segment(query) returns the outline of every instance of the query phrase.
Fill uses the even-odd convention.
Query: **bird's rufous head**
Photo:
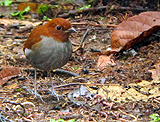
[[[71,23],[67,20],[62,18],[56,18],[54,19],[53,19],[45,24],[38,27],[34,29],[33,30],[29,36],[27,40],[24,45],[24,49],[26,48],[31,49],[32,45],[36,44],[38,42],[42,40],[41,35],[48,37],[51,37],[58,42],[64,42],[69,41],[69,36],[72,32],[76,32],[77,31],[73,28],[72,27]]]

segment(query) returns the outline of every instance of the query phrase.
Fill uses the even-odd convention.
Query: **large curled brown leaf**
[[[112,33],[111,38],[111,44],[112,50],[116,50],[117,52],[121,50],[121,49],[125,49],[125,50],[130,48],[141,42],[146,39],[152,34],[156,32],[160,29],[160,12],[144,12],[142,13],[129,18],[125,21],[124,21],[120,24],[119,25]]]

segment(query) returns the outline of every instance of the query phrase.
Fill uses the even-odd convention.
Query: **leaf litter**
[[[159,77],[156,75],[156,79],[152,79],[152,74],[148,70],[157,68],[153,65],[160,62],[160,54],[159,50],[160,46],[159,37],[154,35],[154,40],[149,44],[138,47],[133,47],[137,54],[132,56],[129,51],[123,52],[110,57],[116,65],[104,65],[103,69],[97,69],[98,54],[89,51],[91,47],[102,50],[107,47],[108,40],[103,40],[109,32],[108,30],[97,30],[96,28],[89,32],[85,40],[85,44],[82,51],[73,53],[72,59],[62,69],[74,72],[82,75],[74,77],[65,77],[60,74],[55,74],[53,78],[56,87],[55,89],[57,93],[63,95],[63,96],[57,104],[54,97],[49,95],[48,89],[52,87],[48,85],[49,81],[45,80],[48,74],[41,72],[38,73],[38,84],[39,93],[44,96],[45,103],[43,104],[37,99],[33,99],[33,96],[28,92],[33,89],[33,78],[34,74],[24,69],[31,69],[31,67],[24,58],[23,52],[18,50],[23,49],[23,41],[18,45],[12,45],[15,39],[8,40],[8,43],[1,42],[2,49],[2,53],[5,58],[1,57],[1,64],[4,66],[11,66],[20,67],[22,70],[22,75],[14,79],[7,79],[12,81],[1,89],[0,99],[2,99],[0,107],[4,114],[1,114],[11,120],[36,121],[46,121],[55,118],[55,119],[62,118],[66,120],[71,119],[90,121],[96,120],[99,121],[104,120],[128,121],[149,120],[147,116],[155,112],[159,113],[157,105],[159,102]],[[80,39],[85,32],[82,30],[78,30],[80,33],[71,35],[72,41],[78,44]],[[25,115],[23,114],[23,110],[18,106],[22,104],[25,106]],[[79,93],[81,90],[89,95],[89,97]],[[75,100],[80,99],[84,99],[83,103]],[[88,40],[95,36],[96,34],[96,39]],[[5,38],[1,36],[3,40],[7,40],[9,38]],[[14,85],[16,83],[16,87],[6,87]],[[23,34],[27,35],[28,32],[24,31]],[[85,26],[79,26],[76,28],[82,28]],[[81,72],[83,70],[88,70],[88,72]],[[9,103],[5,100],[10,101],[15,101]],[[75,86],[71,84],[75,82]],[[17,29],[14,27],[13,31]],[[62,85],[64,87],[57,87]],[[22,103],[16,105],[15,103]],[[79,67],[72,68],[76,66]]]

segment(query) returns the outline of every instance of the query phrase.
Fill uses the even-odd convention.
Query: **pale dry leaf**
[[[112,59],[110,59],[110,56],[102,55],[100,55],[98,60],[97,65],[98,68],[102,68],[108,65],[108,64],[113,66],[116,65]]]
[[[36,26],[42,23],[40,22],[32,22],[20,20],[8,19],[0,19],[0,24],[2,24],[6,26],[11,25],[15,24],[13,23],[18,23],[24,25],[31,25]]]
[[[102,96],[103,96],[104,99],[111,99],[113,101],[120,102],[124,101],[123,102],[133,101],[137,101],[141,100],[146,102],[151,98],[153,98],[159,96],[160,78],[160,77],[156,77],[155,79],[150,82],[151,81],[147,81],[143,80],[143,81],[139,83],[135,83],[129,84],[127,85],[131,88],[123,88],[123,86],[116,84],[111,84],[107,86],[105,85],[101,87],[98,91],[98,94]],[[96,93],[96,90],[92,90],[92,92],[90,89],[91,93]],[[138,88],[140,89],[137,89]]]

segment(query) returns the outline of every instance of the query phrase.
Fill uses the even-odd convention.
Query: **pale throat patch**
[[[31,49],[25,48],[24,52],[27,57],[32,51]]]

